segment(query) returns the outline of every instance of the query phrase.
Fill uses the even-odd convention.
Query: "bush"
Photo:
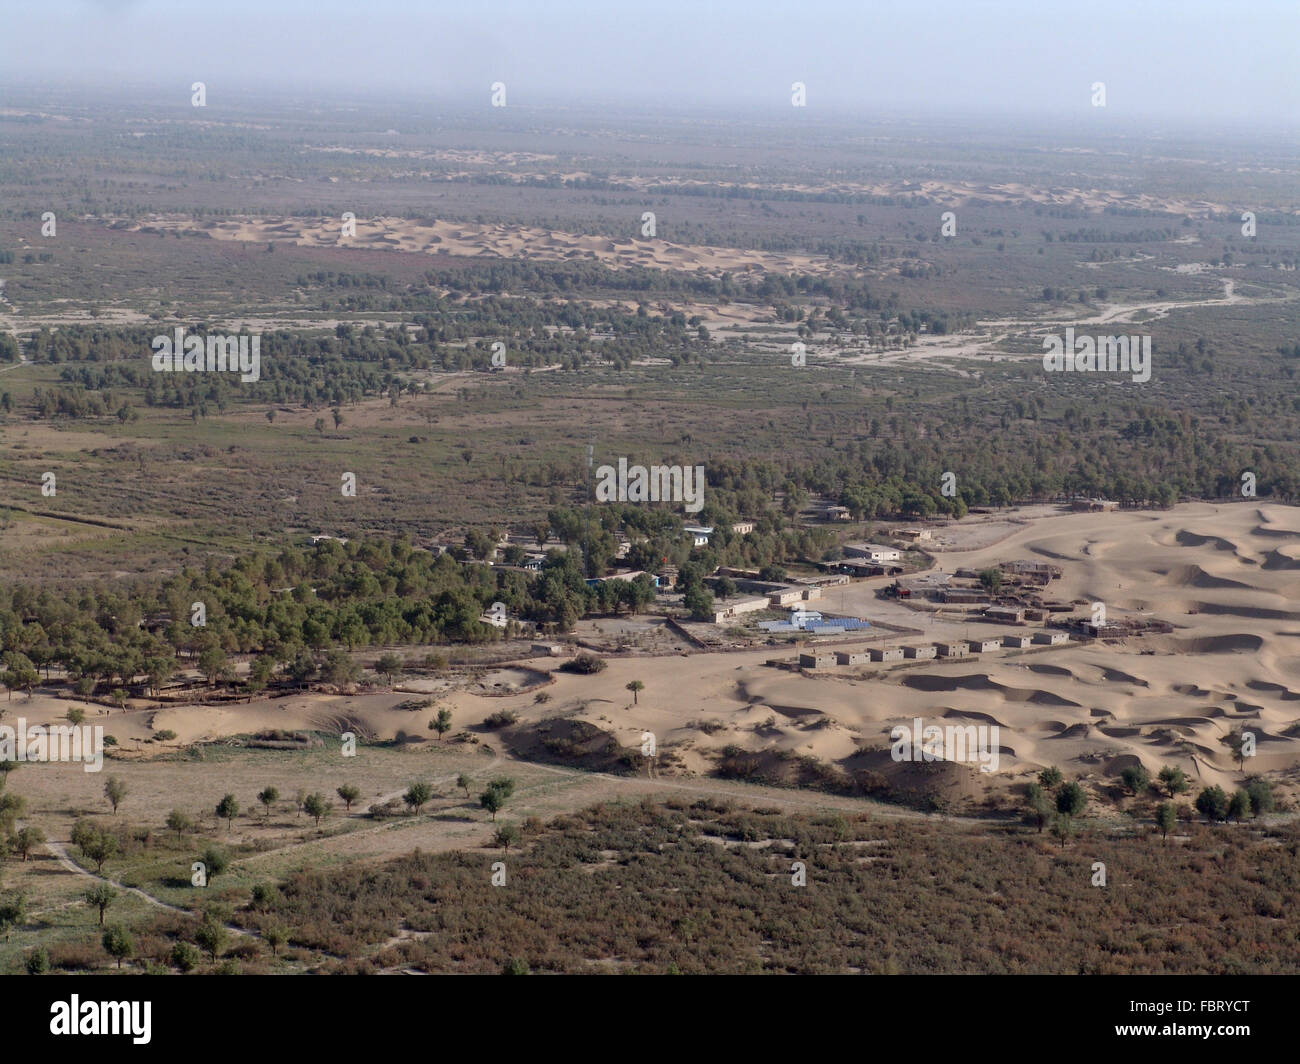
[[[567,672],[588,675],[599,673],[607,667],[606,661],[593,654],[583,652],[579,654],[570,660],[561,665],[560,669]]]
[[[516,723],[519,719],[519,714],[512,710],[500,710],[488,716],[484,721],[484,726],[489,729],[499,729]]]

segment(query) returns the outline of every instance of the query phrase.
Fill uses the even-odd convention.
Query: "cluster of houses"
[[[1039,561],[1009,561],[997,565],[1002,581],[995,592],[982,581],[980,571],[961,567],[952,574],[932,569],[906,581],[896,581],[891,590],[902,598],[923,597],[942,604],[981,608],[981,619],[995,623],[1016,625],[1047,620],[1052,615],[1072,612],[1073,603],[1042,598],[1041,591],[1062,575],[1061,566]]]
[[[1030,635],[1010,635],[999,638],[980,638],[955,641],[942,641],[925,644],[840,651],[824,649],[799,653],[799,667],[805,669],[819,669],[875,663],[893,663],[908,660],[960,659],[1005,648],[1025,648],[1035,645],[1058,646],[1069,642],[1069,635],[1065,631],[1043,630]]]

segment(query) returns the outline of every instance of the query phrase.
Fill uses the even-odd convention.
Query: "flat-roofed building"
[[[1008,635],[1003,637],[1003,646],[1007,648],[1024,648],[1032,645],[1033,637],[1029,635]]]
[[[1048,645],[1061,645],[1066,643],[1070,640],[1066,632],[1046,630],[1035,633],[1032,640],[1035,644]]]
[[[818,652],[800,652],[799,657],[799,664],[800,668],[815,669],[828,668],[837,665],[835,654],[826,650]]]
[[[1002,645],[1001,639],[997,638],[978,638],[970,641],[970,648],[973,653],[983,653],[1001,649]]]
[[[859,665],[867,663],[870,659],[868,651],[838,651],[834,654],[838,665]]]
[[[770,608],[769,599],[761,597],[750,597],[752,598],[736,599],[721,604],[721,608],[714,610],[714,624],[720,624],[744,614],[761,611]]]
[[[867,543],[851,543],[844,545],[843,550],[847,557],[860,557],[876,563],[899,561],[901,557],[901,551],[896,548],[881,544]]]
[[[902,648],[904,659],[925,660],[935,659],[937,652],[937,648],[932,644],[919,646],[907,646]]]
[[[969,644],[964,641],[955,641],[951,642],[936,642],[937,654],[940,657],[956,658],[969,656],[970,651]]]
[[[899,647],[897,648],[871,648],[869,651],[870,660],[874,662],[894,662],[904,660],[903,648]]]
[[[982,615],[987,620],[1000,623],[1023,624],[1025,617],[1025,611],[1023,607],[1015,606],[994,605],[987,608]]]
[[[804,589],[800,588],[782,587],[769,595],[769,600],[772,605],[780,607],[790,606],[804,600],[803,593]]]

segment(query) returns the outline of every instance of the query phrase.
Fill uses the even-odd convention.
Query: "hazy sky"
[[[1036,112],[1088,120],[1091,83],[1106,82],[1108,116],[1290,125],[1300,110],[1300,0],[825,0],[700,0],[633,3],[626,0],[201,0],[0,0],[0,80],[122,84],[206,81],[210,105],[225,85],[328,93],[364,89],[456,101],[485,95],[491,81],[505,81],[512,106],[635,102],[679,105],[789,107],[791,82],[806,82],[808,107],[876,114],[897,110]]]

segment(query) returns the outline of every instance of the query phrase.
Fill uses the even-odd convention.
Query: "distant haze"
[[[659,104],[678,109],[767,108],[791,118],[791,82],[806,83],[809,114],[874,115],[898,111],[1028,114],[1078,121],[1162,119],[1191,124],[1292,125],[1300,106],[1300,4],[1297,0],[1064,2],[1056,0],[855,0],[843,1],[694,0],[635,4],[614,0],[484,0],[478,3],[381,0],[227,0],[199,3],[152,0],[0,0],[0,79],[28,85],[171,85],[186,94],[191,81],[205,81],[210,103],[268,89],[302,95],[385,92],[397,97],[463,102],[503,80],[512,106]],[[1090,85],[1106,83],[1107,109],[1090,106]]]

